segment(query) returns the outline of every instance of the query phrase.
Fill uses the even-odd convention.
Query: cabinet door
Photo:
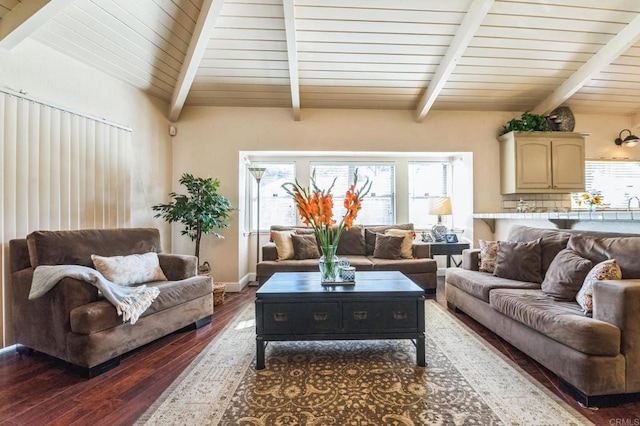
[[[526,140],[516,140],[516,184],[517,190],[538,189],[552,188],[552,162],[551,141],[547,139],[526,139]]]
[[[584,139],[575,140],[570,139],[566,140],[552,140],[552,147],[553,169],[553,189],[564,189],[576,191],[583,191],[585,187],[585,173],[584,169],[585,165]]]

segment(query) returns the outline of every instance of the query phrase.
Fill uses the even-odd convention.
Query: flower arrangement
[[[367,179],[362,186],[358,187],[358,173],[356,168],[353,182],[346,191],[344,202],[346,212],[336,227],[337,222],[333,216],[333,197],[331,193],[335,184],[336,178],[327,190],[323,190],[318,187],[315,180],[315,173],[311,178],[311,188],[303,188],[296,179],[295,183],[288,182],[281,186],[295,201],[298,212],[303,222],[307,225],[312,227],[324,256],[329,256],[331,245],[335,249],[343,231],[352,227],[360,209],[362,200],[370,190],[372,183]],[[335,265],[330,262],[328,274],[323,274],[323,280],[330,281],[332,274],[335,279]]]
[[[590,208],[594,208],[603,204],[603,197],[600,191],[591,191],[581,194],[576,201],[576,205],[580,206],[584,203],[586,205]]]

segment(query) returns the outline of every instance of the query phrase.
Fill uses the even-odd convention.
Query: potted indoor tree
[[[179,222],[183,224],[185,228],[181,231],[181,235],[187,235],[195,244],[195,255],[200,263],[200,243],[203,235],[212,234],[219,238],[224,239],[223,235],[219,234],[216,229],[227,227],[230,219],[230,213],[233,209],[229,200],[216,192],[220,184],[217,179],[207,178],[198,178],[185,172],[180,178],[179,183],[187,188],[187,194],[178,194],[172,191],[169,195],[172,200],[169,204],[159,204],[152,206],[153,210],[158,212],[154,217],[161,217],[170,223]],[[207,272],[209,262],[199,265],[201,272]]]

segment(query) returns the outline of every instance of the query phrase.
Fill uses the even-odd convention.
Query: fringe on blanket
[[[145,312],[159,294],[159,289],[155,287],[147,287],[144,285],[136,287],[136,291],[126,297],[116,306],[118,315],[122,315],[123,322],[130,321],[131,324],[135,324],[139,318],[140,315]]]

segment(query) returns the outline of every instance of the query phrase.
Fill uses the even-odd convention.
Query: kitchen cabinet
[[[499,137],[501,162],[501,194],[526,193],[565,193],[585,191],[585,140],[588,134],[567,132],[511,132]]]

